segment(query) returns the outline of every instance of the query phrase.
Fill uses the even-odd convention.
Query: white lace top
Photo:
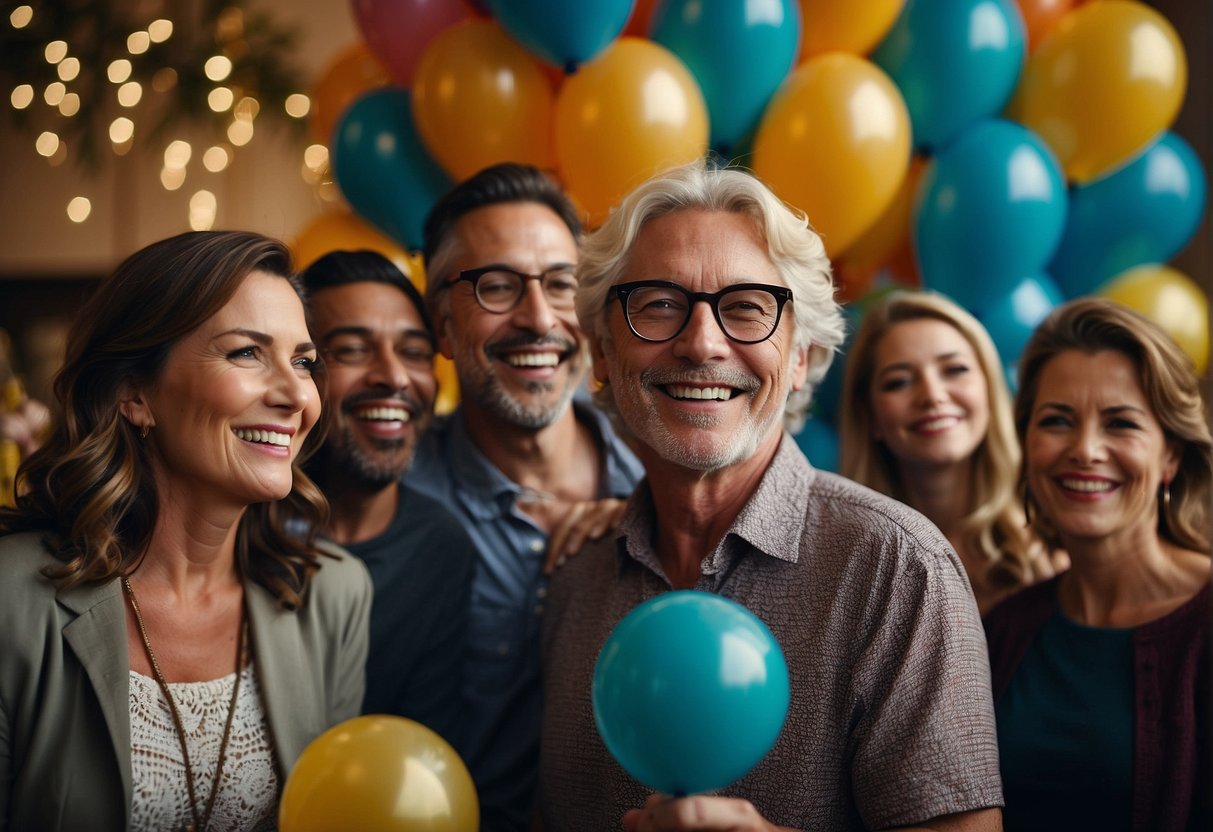
[[[129,696],[133,785],[132,831],[181,829],[192,820],[183,759],[170,708],[155,680],[131,670]],[[254,666],[251,662],[242,672],[239,695],[219,787],[209,826],[209,832],[266,830],[275,827],[279,785],[270,732],[267,725]],[[168,684],[185,730],[200,815],[209,799],[236,674],[210,681]]]

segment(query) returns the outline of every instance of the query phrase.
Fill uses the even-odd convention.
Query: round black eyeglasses
[[[639,338],[652,342],[663,342],[674,338],[684,329],[690,318],[694,303],[701,301],[707,303],[723,333],[732,341],[744,344],[758,343],[770,338],[778,326],[784,306],[794,299],[791,290],[785,287],[765,284],[747,283],[732,285],[718,292],[692,292],[674,282],[652,280],[617,284],[608,291],[607,299],[618,298],[630,330]]]
[[[464,281],[472,283],[475,298],[480,306],[487,311],[499,314],[508,313],[521,302],[527,281],[533,280],[538,281],[547,302],[552,308],[563,310],[573,310],[578,283],[571,266],[560,266],[538,274],[528,274],[504,267],[495,265],[486,267],[461,271],[452,279],[446,282],[448,286]]]

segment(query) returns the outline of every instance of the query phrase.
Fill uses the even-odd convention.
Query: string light
[[[166,168],[175,169],[184,169],[188,164],[192,155],[192,146],[187,142],[183,140],[174,140],[166,147],[164,155],[164,164]]]
[[[155,92],[160,93],[165,93],[172,89],[177,83],[177,73],[172,67],[165,67],[160,69],[153,75],[152,82],[152,87]]]
[[[91,201],[87,198],[83,196],[76,196],[70,200],[67,206],[67,215],[72,222],[77,223],[83,223],[89,216],[91,212]]]
[[[224,112],[231,108],[234,100],[234,95],[231,89],[224,87],[217,87],[208,94],[208,105],[213,112]]]
[[[133,55],[139,55],[147,52],[150,45],[151,39],[147,31],[137,31],[130,34],[127,39],[127,51]]]
[[[133,81],[129,81],[120,86],[117,93],[117,99],[120,105],[124,107],[129,108],[136,106],[142,98],[142,86],[139,82]]]
[[[107,68],[107,76],[110,81],[115,84],[119,84],[123,83],[129,79],[133,68],[130,60],[123,58],[112,61]]]
[[[47,63],[53,65],[57,64],[67,56],[68,46],[66,42],[62,40],[56,40],[47,44],[44,52]]]
[[[161,170],[160,179],[162,186],[168,191],[174,191],[180,188],[184,183],[186,179],[186,170],[183,168],[172,168],[166,167]]]
[[[226,148],[216,145],[207,149],[203,155],[202,162],[206,170],[212,173],[218,173],[225,169],[229,165],[231,157],[229,152]]]
[[[79,111],[81,103],[80,96],[76,93],[70,92],[65,95],[63,99],[59,104],[59,110],[62,116],[69,118],[76,115]]]
[[[10,102],[14,109],[22,110],[28,107],[34,100],[35,94],[33,86],[29,84],[20,84],[12,90],[10,97]]]
[[[35,147],[38,153],[45,157],[52,157],[58,149],[60,144],[60,140],[57,134],[49,131],[44,131],[38,137],[35,143]]]
[[[130,141],[133,137],[134,129],[134,124],[131,119],[124,117],[117,117],[111,123],[109,129],[109,136],[111,141],[116,145],[120,145]]]
[[[212,192],[205,190],[199,190],[191,196],[189,207],[189,222],[191,229],[198,231],[209,230],[213,227],[217,211],[217,200]]]
[[[236,147],[240,147],[246,144],[252,139],[254,132],[254,127],[252,121],[236,120],[227,128],[227,136],[230,143]]]
[[[319,144],[312,144],[305,149],[304,154],[304,158],[305,166],[310,170],[318,173],[328,166],[329,160],[329,150],[325,145]]]
[[[232,70],[232,62],[228,57],[221,55],[216,55],[207,59],[204,65],[204,70],[206,77],[212,81],[217,82],[225,80],[230,74]]]
[[[74,80],[79,74],[81,67],[79,59],[75,57],[68,57],[58,63],[57,72],[60,79],[65,82]]]
[[[296,118],[303,118],[307,116],[310,110],[311,104],[310,98],[306,95],[299,93],[295,93],[288,96],[285,101],[284,106],[285,110],[289,116]]]
[[[33,15],[33,10],[31,6],[27,5],[19,5],[10,14],[10,23],[14,29],[20,29],[24,28],[32,21]]]
[[[171,20],[161,18],[153,21],[149,26],[147,31],[150,39],[153,43],[160,43],[164,42],[170,38],[173,32],[173,24]]]
[[[66,93],[66,86],[61,82],[53,82],[45,88],[43,97],[46,104],[53,107],[59,105],[63,99]]]

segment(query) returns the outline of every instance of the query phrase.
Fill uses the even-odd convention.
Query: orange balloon
[[[787,202],[803,210],[822,237],[830,257],[840,257],[879,219],[896,197],[907,172],[911,155],[909,114],[899,91],[885,73],[864,57],[838,52],[816,57],[794,70],[769,104],[758,129],[753,152],[753,170]]]
[[[1082,4],[1083,0],[1016,0],[1025,22],[1029,52],[1034,51],[1046,35],[1051,32],[1065,15]]]
[[[682,62],[667,49],[649,40],[622,37],[564,81],[558,94],[555,115],[555,144],[558,167],[567,186],[589,215],[591,226],[600,223],[613,205],[631,189],[659,171],[703,157],[708,147],[708,111],[698,84]]]
[[[551,133],[554,94],[551,84],[529,52],[506,35],[495,21],[470,18],[444,30],[427,46],[417,67],[412,94],[412,110],[419,134],[431,155],[454,180],[464,180],[489,165],[507,161],[529,163],[545,169],[554,166]]]
[[[651,24],[657,5],[657,0],[635,0],[631,14],[622,35],[643,38],[649,38]]]
[[[836,0],[800,0],[803,25],[803,38],[800,55],[800,63],[825,52],[840,51],[863,55],[871,51],[885,36],[896,20],[905,0],[862,0],[858,2],[840,2]]]
[[[841,257],[840,261],[857,268],[883,266],[910,238],[913,206],[920,180],[927,164],[923,156],[913,156],[901,185],[888,207],[875,223],[856,240]]]
[[[324,732],[305,748],[291,771],[283,789],[278,819],[281,832],[329,832],[348,829],[363,832],[476,832],[479,827],[479,799],[464,762],[442,737],[419,723],[401,717],[374,715],[352,718]]]
[[[321,215],[308,224],[299,234],[291,247],[296,268],[302,270],[327,253],[338,250],[370,250],[378,252],[389,259],[423,292],[425,287],[425,278],[423,260],[420,254],[409,254],[394,240],[386,236],[354,214],[346,212],[329,212]]]
[[[320,75],[311,92],[312,105],[309,122],[311,132],[316,141],[327,146],[331,143],[332,134],[346,107],[365,92],[390,84],[390,78],[387,70],[362,42],[341,51]]]
[[[1187,79],[1187,64],[1183,46],[1173,27],[1159,12],[1133,0],[1104,0],[1083,6],[1063,18],[1029,58],[1007,113],[1040,135],[1056,155],[1067,178],[1082,184],[1103,176],[1130,160],[1170,126],[1182,105]]]
[[[1203,374],[1208,366],[1209,348],[1208,300],[1203,290],[1187,275],[1166,265],[1150,264],[1132,268],[1114,278],[1098,290],[1097,294],[1135,310],[1152,320],[1170,336],[1191,360],[1197,375]]]

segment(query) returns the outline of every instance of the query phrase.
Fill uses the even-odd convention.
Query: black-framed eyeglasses
[[[676,337],[685,327],[690,318],[694,303],[701,301],[707,303],[723,333],[732,341],[744,344],[759,343],[769,338],[777,329],[784,306],[793,299],[791,290],[785,287],[765,284],[747,283],[732,285],[718,292],[692,292],[678,284],[668,281],[648,280],[618,284],[609,289],[607,299],[618,297],[630,330],[639,338],[652,342],[664,342]]]
[[[526,282],[532,280],[538,281],[547,302],[551,307],[561,310],[573,310],[578,283],[571,265],[558,266],[539,274],[527,274],[498,265],[484,267],[460,271],[454,278],[447,282],[448,286],[462,281],[471,282],[477,303],[488,312],[502,314],[510,311],[520,303],[525,291]]]

